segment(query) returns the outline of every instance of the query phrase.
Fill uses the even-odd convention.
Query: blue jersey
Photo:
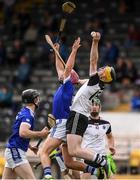
[[[72,98],[74,93],[74,87],[69,77],[57,90],[55,93],[53,101],[53,114],[56,119],[67,119],[69,117],[70,111],[70,107],[72,102]]]
[[[12,128],[12,134],[9,139],[7,144],[7,148],[19,148],[23,150],[23,151],[27,151],[29,144],[30,139],[28,138],[24,138],[20,137],[19,132],[20,127],[21,123],[24,123],[29,124],[30,128],[30,130],[33,130],[34,122],[34,115],[33,113],[29,108],[25,107],[23,108],[22,108],[20,112],[17,114],[16,119]]]

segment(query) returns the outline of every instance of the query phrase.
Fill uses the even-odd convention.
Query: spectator
[[[130,24],[128,27],[127,37],[125,42],[125,46],[126,48],[130,48],[134,46],[139,44],[140,38],[140,32],[139,28],[134,25],[135,24]]]
[[[45,10],[44,13],[43,17],[42,15],[41,24],[40,33],[43,34],[46,32],[51,31],[52,32],[56,32],[56,31],[58,27],[58,22],[56,18],[54,18],[53,14],[49,10]]]
[[[124,78],[125,78],[126,66],[126,64],[124,58],[120,57],[117,59],[116,67],[115,65],[116,75],[116,81],[121,84],[122,83]]]
[[[20,40],[18,39],[16,39],[13,43],[13,45],[11,49],[11,51],[8,56],[8,60],[10,65],[15,65],[19,64],[20,57],[25,53],[25,49]]]
[[[11,23],[10,21],[11,25],[11,27],[9,32],[10,36],[11,39],[20,38],[22,37],[21,29],[20,24],[20,19],[17,13],[14,13],[11,19]],[[8,19],[9,21],[9,18]]]
[[[119,3],[119,12],[121,15],[125,15],[123,14],[134,12],[135,8],[135,1],[131,0],[120,0]]]
[[[27,43],[25,44],[30,46],[31,45],[35,45],[35,43],[37,39],[38,35],[38,31],[37,28],[34,23],[31,23],[29,27],[26,31],[24,35],[24,41]]]
[[[11,89],[6,85],[1,85],[0,90],[0,106],[1,108],[10,107],[12,106],[12,101],[13,93],[12,89]]]
[[[5,19],[6,23],[7,21],[8,20],[11,15],[12,17],[13,12],[13,8],[16,0],[5,0],[3,1],[4,3],[4,7]]]
[[[31,22],[31,18],[29,13],[24,9],[26,8],[22,8],[20,11],[20,13],[18,15],[20,22],[20,27],[21,35],[24,35],[25,32],[29,26]]]
[[[106,45],[102,47],[101,50],[102,58],[101,56],[101,61],[103,65],[107,65],[106,64],[113,66],[116,64],[118,56],[119,56],[119,49],[116,44],[115,44],[110,41],[108,41],[104,44]]]
[[[102,35],[102,37],[104,37],[103,34],[104,35],[106,28],[106,26],[104,22],[101,18],[97,17],[93,18],[90,18],[92,19],[88,20],[85,26],[85,33],[88,34],[92,31],[94,30],[95,31],[99,31]],[[99,16],[101,15],[96,15]]]
[[[6,60],[6,50],[2,40],[0,40],[0,65],[3,64],[7,63],[5,62]]]
[[[17,73],[13,80],[13,85],[18,85],[16,84],[20,85],[25,86],[29,84],[30,83],[31,67],[28,61],[28,58],[26,56],[22,56],[20,59],[20,63],[18,67]]]
[[[131,109],[132,111],[136,111],[140,112],[140,91],[138,86],[136,89],[135,87],[133,98],[132,96],[131,103]]]
[[[138,77],[138,73],[136,68],[134,64],[131,59],[127,59],[129,60],[126,60],[126,65],[125,74],[126,78],[128,78],[130,82],[130,83],[134,83],[137,79]]]

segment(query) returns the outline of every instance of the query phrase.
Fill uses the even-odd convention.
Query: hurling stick
[[[45,38],[47,42],[52,48],[56,54],[59,58],[65,68],[65,62],[64,61],[55,47],[49,35],[45,35]]]
[[[62,18],[60,24],[58,35],[56,39],[56,42],[59,43],[61,36],[62,33],[64,29],[66,22],[66,18]]]

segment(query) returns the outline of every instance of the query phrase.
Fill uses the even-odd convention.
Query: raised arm
[[[58,75],[58,79],[61,79],[64,73],[64,70],[65,68],[61,61],[60,62],[59,58],[55,52],[55,62],[56,70]],[[60,45],[57,43],[54,44],[54,45],[57,50],[59,51]]]
[[[91,35],[93,39],[92,40],[92,44],[90,54],[90,67],[89,74],[90,76],[96,72],[97,72],[97,68],[98,58],[98,45],[100,38],[100,33],[98,32],[92,32]]]
[[[70,77],[70,75],[75,63],[75,60],[78,48],[81,46],[80,43],[80,38],[78,37],[74,42],[73,44],[71,53],[67,61],[65,68],[64,75],[64,79],[66,79],[69,75]]]

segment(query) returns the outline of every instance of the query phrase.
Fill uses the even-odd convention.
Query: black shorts
[[[93,167],[98,168],[102,166],[98,164],[94,161],[84,160],[84,163]],[[105,155],[104,157],[106,157]]]
[[[84,132],[85,132],[88,125],[88,117],[85,116],[85,115],[75,112],[76,111],[71,111],[71,112],[66,124],[66,133],[69,134],[74,134],[78,135],[83,136]]]
[[[98,168],[102,166],[100,165],[95,162],[87,160],[84,160],[84,163],[93,167]]]

